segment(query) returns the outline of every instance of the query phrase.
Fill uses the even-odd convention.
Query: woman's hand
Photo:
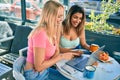
[[[79,55],[78,53],[69,52],[61,54],[63,58],[63,59],[68,60],[70,60],[76,56],[80,56]]]
[[[75,50],[70,52],[77,53],[79,56],[84,53],[83,51],[79,50]]]
[[[80,55],[79,56],[84,53],[84,52],[80,50],[76,50],[76,53]]]

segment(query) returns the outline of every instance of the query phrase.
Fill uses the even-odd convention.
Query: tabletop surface
[[[120,65],[114,58],[110,57],[110,61],[113,63],[105,63],[98,61],[98,66],[96,68],[95,74],[93,79],[87,79],[83,77],[83,72],[81,72],[77,70],[76,70],[73,68],[65,64],[67,61],[68,60],[61,60],[60,62],[56,63],[58,71],[63,75],[68,78],[72,80],[120,80],[117,78],[120,78]],[[67,68],[65,69],[62,68]]]

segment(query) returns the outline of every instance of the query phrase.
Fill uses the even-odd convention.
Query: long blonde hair
[[[40,28],[41,27],[45,27],[46,31],[47,31],[47,35],[50,36],[54,35],[56,31],[57,27],[56,29],[57,25],[57,22],[56,24],[59,7],[60,9],[62,7],[63,8],[62,4],[59,3],[55,1],[51,0],[50,0],[48,1],[44,4],[43,10],[42,8],[42,13],[40,17],[40,20],[38,24],[36,29],[35,30]]]

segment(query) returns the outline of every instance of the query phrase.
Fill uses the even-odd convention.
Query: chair
[[[11,75],[12,71],[12,68],[8,66],[3,64],[4,63],[0,63],[0,80],[4,80],[2,79],[7,80],[13,80],[12,73]]]
[[[24,66],[26,61],[27,51],[28,47],[26,47],[19,50],[19,55],[20,55],[15,61],[13,64],[13,77],[17,80],[25,80],[24,76],[23,75],[23,66]],[[18,65],[19,65],[19,66],[18,67]]]
[[[32,28],[27,26],[18,26],[17,28],[16,26],[15,34],[13,38],[12,45],[11,43],[10,51],[4,55],[0,56],[1,60],[11,64],[13,64],[13,63],[19,56],[19,50],[25,47],[27,47],[27,40],[28,42],[27,37],[30,32],[31,32]]]
[[[16,80],[25,80],[24,76],[23,75],[23,67],[26,61],[26,58],[23,56],[19,56],[21,57],[17,58],[13,64],[13,76],[15,79]]]
[[[10,46],[11,44],[11,40],[9,40],[5,42],[3,40],[7,39],[9,37],[13,36],[13,31],[10,26],[6,21],[0,21],[0,55],[1,55],[6,52],[9,51]]]
[[[6,38],[0,39],[0,43],[4,44],[4,42],[9,44],[6,45],[6,48],[3,48],[3,44],[1,47],[0,45],[0,55],[4,55],[3,54],[8,52],[12,41],[11,41],[14,37],[15,36],[11,36]],[[5,47],[5,46],[4,45],[4,47]]]

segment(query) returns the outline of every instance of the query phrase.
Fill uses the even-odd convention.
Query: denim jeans
[[[41,72],[36,72],[32,69],[28,70],[25,70],[24,72],[24,76],[26,80],[46,80],[46,79],[48,76],[48,70],[43,71],[45,72],[39,73]]]
[[[26,79],[27,80],[70,80],[66,78],[57,71],[56,69],[49,68],[47,69],[43,72],[42,73],[38,72],[35,72],[35,71],[31,69],[32,70],[26,70],[24,71],[24,75]]]
[[[34,69],[27,70],[23,70],[24,64],[25,64],[26,60],[26,58],[22,56],[21,56],[14,62],[13,67],[13,75],[16,80],[70,80],[66,78],[58,72],[58,70],[51,68],[49,68],[45,70],[42,72],[38,72],[34,71]],[[23,75],[22,72],[22,70],[23,71]],[[24,78],[26,79],[23,79]]]

